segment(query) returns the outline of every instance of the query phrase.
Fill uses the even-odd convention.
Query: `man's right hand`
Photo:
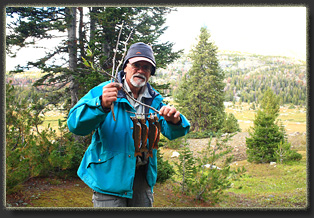
[[[113,102],[117,100],[118,89],[119,91],[122,87],[122,84],[120,83],[112,82],[103,87],[102,98],[101,104],[103,108],[110,108],[110,107],[112,103]]]

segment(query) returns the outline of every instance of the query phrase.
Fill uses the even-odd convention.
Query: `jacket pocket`
[[[93,152],[90,153],[90,157],[89,159],[86,167],[88,168],[93,164],[101,164],[106,162],[110,160],[115,156],[116,156],[116,154],[111,152],[108,152],[98,155]]]
[[[95,190],[104,193],[112,194],[120,196],[129,195],[132,191],[134,177],[135,167],[135,160],[128,155],[124,153],[115,153],[107,151],[95,159],[91,159],[87,164],[86,171],[90,179]]]

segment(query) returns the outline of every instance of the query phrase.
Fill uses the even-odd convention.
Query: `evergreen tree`
[[[176,98],[179,103],[181,111],[187,116],[191,123],[191,130],[199,131],[200,130],[204,131],[207,130],[214,132],[216,132],[223,127],[224,119],[225,115],[224,110],[224,94],[223,90],[225,86],[223,82],[224,74],[219,65],[217,57],[217,47],[210,40],[210,34],[206,28],[202,26],[201,31],[199,36],[197,45],[192,50],[190,56],[192,62],[192,66],[188,73],[185,76],[180,84]]]
[[[226,133],[233,133],[239,131],[239,132],[241,131],[238,121],[234,115],[233,113],[229,113],[226,118],[224,125],[224,127],[222,131]]]
[[[179,151],[180,155],[179,156],[179,161],[177,164],[175,161],[175,165],[178,167],[177,174],[179,176],[180,182],[181,187],[180,192],[187,194],[189,194],[190,190],[190,187],[194,178],[196,168],[195,167],[195,161],[193,157],[193,153],[190,149],[186,137],[185,138],[185,142],[182,147]]]
[[[163,157],[163,155],[160,150],[159,148],[157,151],[157,167],[158,165],[157,172],[157,181],[155,182],[162,183],[163,183],[172,177],[173,174],[175,174],[175,171],[172,166],[168,161],[168,160],[165,161]]]
[[[51,30],[68,33],[62,35],[66,38],[53,50],[46,53],[48,54],[34,62],[28,62],[27,66],[17,66],[15,72],[20,72],[28,69],[32,67],[36,67],[46,74],[34,84],[37,87],[49,92],[47,99],[54,104],[67,100],[69,106],[74,105],[88,90],[97,85],[101,81],[109,80],[107,77],[99,72],[92,72],[84,66],[82,58],[86,58],[85,51],[88,45],[93,53],[93,57],[89,60],[100,66],[106,71],[111,72],[113,58],[120,28],[123,22],[124,25],[116,55],[116,61],[121,60],[125,47],[124,43],[129,35],[131,30],[135,27],[135,30],[131,36],[128,46],[136,42],[141,41],[152,45],[158,67],[163,67],[177,58],[181,52],[172,52],[173,43],[168,42],[164,43],[158,42],[158,39],[168,27],[164,27],[165,19],[165,15],[171,12],[173,8],[163,7],[95,7],[90,8],[89,19],[87,22],[83,22],[84,11],[88,8],[78,7],[7,7],[6,12],[8,19],[7,27],[8,33],[6,37],[6,45],[7,53],[14,56],[15,52],[13,48],[21,48],[31,44],[36,45],[36,40],[58,37],[57,34],[53,35]],[[86,37],[89,33],[90,38]]]
[[[276,119],[279,115],[279,100],[277,96],[273,93],[271,89],[268,89],[265,93],[261,102],[261,109],[258,110],[254,121],[254,125],[249,133],[252,138],[246,138],[247,152],[249,162],[264,163],[276,161],[276,157],[275,153],[279,143],[283,143],[286,142],[284,129],[279,127],[277,124]]]

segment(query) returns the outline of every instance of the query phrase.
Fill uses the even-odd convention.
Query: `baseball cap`
[[[155,67],[156,66],[154,62],[147,58],[143,57],[134,57],[132,58],[131,58],[128,60],[130,64],[140,61],[144,61],[148,62],[154,66]]]
[[[142,42],[139,42],[132,45],[131,45],[124,60],[123,69],[125,68],[129,60],[130,63],[134,63],[140,61],[146,61],[152,64],[152,70],[151,75],[154,75],[155,71],[156,64],[155,60],[151,46],[148,45]]]

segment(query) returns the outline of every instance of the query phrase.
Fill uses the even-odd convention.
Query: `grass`
[[[278,208],[307,208],[307,185],[306,160],[305,157],[300,161],[282,165],[279,164],[275,167],[268,164],[253,164],[246,161],[239,161],[231,167],[244,166],[247,171],[242,177],[234,181],[232,187],[226,190],[226,196],[221,202],[214,206],[209,202],[196,201],[192,196],[183,195],[174,191],[174,187],[180,188],[175,181],[169,180],[162,184],[157,184],[154,188],[154,207],[211,207],[234,208],[265,207]],[[77,178],[64,180],[60,178],[38,178],[27,182],[19,192],[10,196],[11,201],[8,206],[39,207],[93,207],[91,200],[92,194],[91,189],[84,184],[81,180]],[[17,206],[15,202],[19,202]]]
[[[298,132],[302,132],[300,133],[306,132],[306,115],[305,110],[304,108],[298,109],[299,108],[292,109],[288,109],[287,105],[286,107],[284,107],[280,108],[280,114],[278,118],[285,126],[287,133]],[[236,103],[236,105],[232,107],[228,107],[224,110],[228,113],[233,113],[236,118],[238,121],[242,132],[247,132],[252,125],[253,127],[253,122],[255,118],[256,112],[256,110],[249,110],[250,106],[246,103],[241,103],[243,104]]]
[[[306,161],[305,155],[300,162],[293,162],[289,164],[277,164],[275,168],[269,164],[255,164],[249,163],[245,160],[238,163],[239,166],[243,166],[246,168],[247,172],[242,178],[234,182],[231,188],[226,191],[229,193],[229,198],[226,199],[219,205],[225,207],[248,207],[252,206],[257,207],[278,207],[299,208],[303,208],[307,207],[307,184]],[[238,201],[234,199],[238,197]]]
[[[91,200],[92,193],[91,189],[84,184],[79,178],[64,179],[60,178],[33,178],[23,184],[23,189],[21,189],[17,192],[8,196],[7,206],[12,207],[93,207]]]
[[[276,192],[289,192],[306,187],[306,164],[304,158],[301,162],[297,162],[288,164],[278,164],[275,166],[268,164],[258,164],[248,163],[246,160],[237,165],[246,167],[247,172],[243,178],[239,181],[235,181],[233,187],[229,191],[236,193],[245,193],[266,194]]]
[[[55,130],[58,136],[60,134],[59,129],[58,120],[60,119],[62,121],[66,120],[65,116],[63,114],[53,111],[52,112],[48,112],[44,118],[44,122],[43,123],[39,128],[41,129],[50,127]]]
[[[303,159],[299,162],[293,162],[286,164],[277,164],[276,166],[272,166],[269,164],[258,164],[248,163],[246,160],[237,162],[232,165],[232,168],[244,166],[247,171],[241,178],[234,180],[231,187],[225,191],[226,197],[222,199],[222,201],[216,205],[211,205],[210,202],[205,202],[195,201],[193,196],[185,196],[174,192],[173,190],[178,184],[172,181],[168,181],[163,184],[157,184],[155,188],[155,200],[154,207],[211,207],[234,208],[248,208],[252,207],[256,208],[260,207],[264,208],[268,207],[275,208],[307,208],[307,189],[306,156],[306,152],[299,152],[303,155]]]

